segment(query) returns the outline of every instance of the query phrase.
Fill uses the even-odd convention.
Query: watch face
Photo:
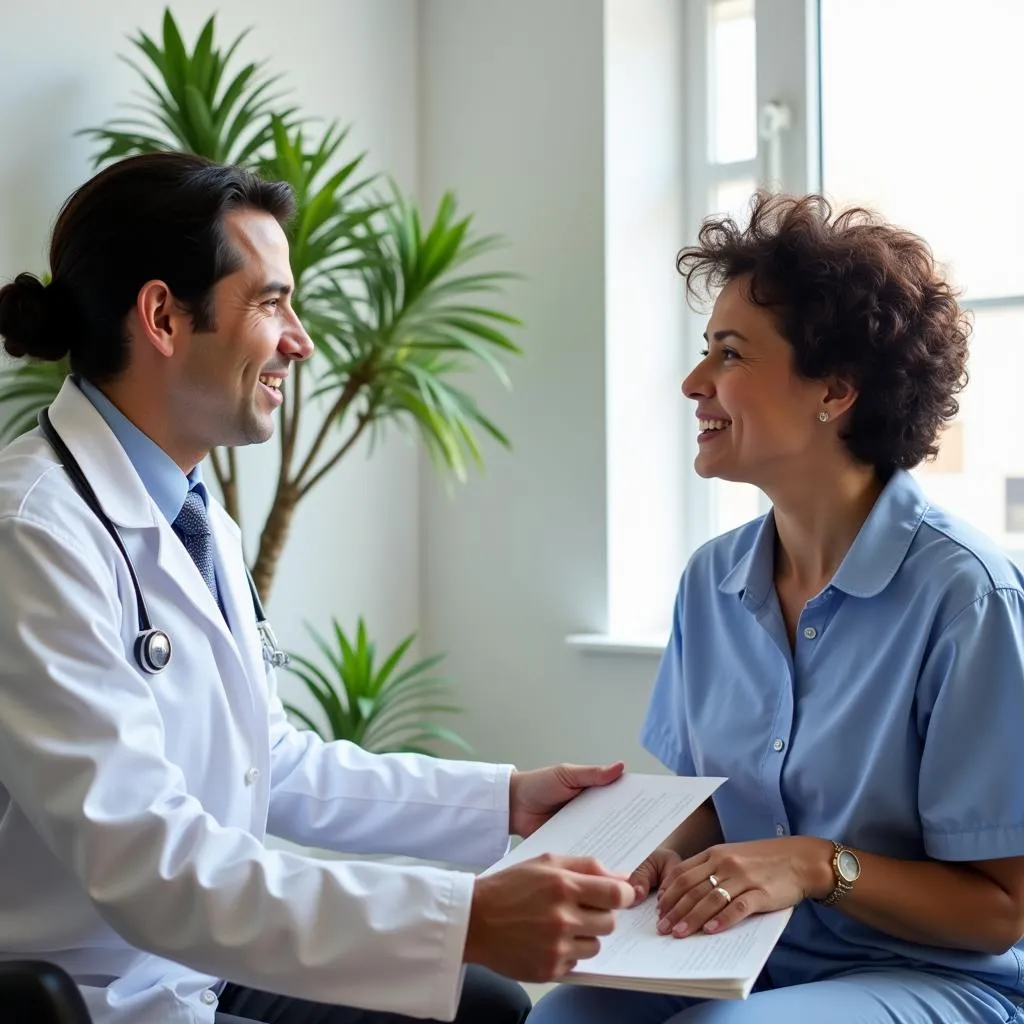
[[[859,876],[861,869],[859,861],[855,854],[847,850],[842,850],[837,859],[836,866],[841,877],[848,882],[854,882]]]

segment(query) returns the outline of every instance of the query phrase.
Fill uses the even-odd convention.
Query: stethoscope
[[[135,568],[117,528],[104,511],[81,467],[52,424],[46,408],[39,413],[38,421],[40,429],[59,457],[65,470],[83,499],[111,537],[123,558],[130,575],[137,601],[138,632],[133,651],[136,662],[143,671],[152,674],[161,673],[170,663],[172,651],[171,639],[167,631],[153,627]],[[259,632],[263,659],[268,665],[278,668],[286,666],[290,660],[288,654],[280,648],[267,618],[250,572],[247,567],[246,572]]]

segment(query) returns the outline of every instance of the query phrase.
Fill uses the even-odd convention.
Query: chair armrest
[[[38,1024],[91,1024],[91,1019],[80,992],[66,971],[56,965],[44,961],[23,960],[19,961],[0,961],[0,1020]]]

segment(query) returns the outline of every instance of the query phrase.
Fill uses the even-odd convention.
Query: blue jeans
[[[806,1021],[833,1024],[1001,1024],[1024,1021],[1023,997],[1010,998],[984,984],[964,976],[895,969],[862,969],[814,982],[754,991],[746,1001],[702,1000],[565,984],[544,997],[529,1015],[527,1024],[799,1024]]]

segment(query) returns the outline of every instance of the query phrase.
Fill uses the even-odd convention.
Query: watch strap
[[[833,906],[852,890],[853,884],[842,877],[838,865],[839,856],[849,848],[832,839],[833,849],[832,865],[835,882],[833,890],[828,896],[819,901],[821,905],[829,907]]]

